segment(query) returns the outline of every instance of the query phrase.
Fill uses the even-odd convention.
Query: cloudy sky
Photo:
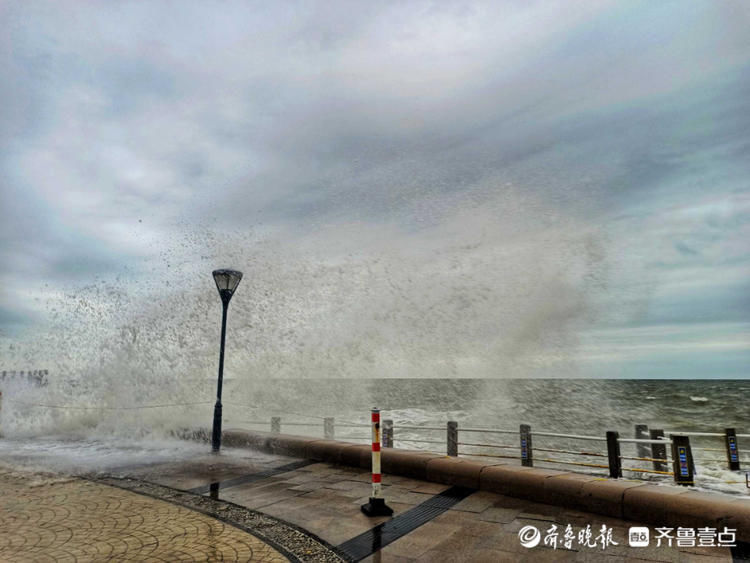
[[[218,306],[209,271],[233,266],[246,274],[231,307],[229,369],[275,377],[328,376],[493,377],[498,376],[747,377],[750,361],[750,5],[745,0],[593,2],[76,2],[0,2],[0,334],[2,369],[149,364],[197,374],[214,369]]]

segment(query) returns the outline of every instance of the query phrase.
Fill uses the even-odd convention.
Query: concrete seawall
[[[458,485],[510,496],[663,527],[689,527],[736,528],[739,540],[750,541],[750,499],[696,491],[672,485],[654,485],[642,482],[606,478],[549,469],[533,468],[497,463],[484,463],[417,451],[383,448],[382,453],[382,473],[451,485]],[[249,447],[272,453],[368,469],[371,463],[371,446],[332,440],[255,431],[228,430],[223,433],[223,444],[230,447]],[[200,431],[191,434],[195,438],[208,436]]]

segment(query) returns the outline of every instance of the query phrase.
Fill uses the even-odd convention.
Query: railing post
[[[725,441],[727,452],[728,466],[729,470],[740,471],[739,449],[735,428],[725,428]]]
[[[393,448],[393,419],[383,419],[382,443],[383,447]]]
[[[458,457],[458,426],[456,421],[447,421],[447,456]]]
[[[649,435],[648,426],[644,424],[635,424],[635,439],[648,439]],[[648,447],[648,444],[636,443],[636,447],[637,457],[646,458],[651,456],[651,448]]]
[[[522,424],[520,426],[520,445],[522,466],[533,467],[533,460],[532,437],[530,425]]]
[[[607,431],[606,436],[610,478],[621,478],[622,474],[621,457],[619,439],[619,433],[615,431]]]
[[[651,446],[651,457],[655,459],[664,459],[664,462],[654,461],[653,464],[654,470],[668,472],[666,443],[663,444],[659,443],[653,443]],[[651,439],[656,440],[664,438],[664,431],[661,429],[651,429],[649,433]]]
[[[672,442],[672,451],[674,479],[677,484],[688,486],[694,485],[694,463],[688,436],[670,434],[670,439]]]
[[[324,417],[324,438],[331,440],[335,439],[334,421],[334,417]]]
[[[281,431],[281,417],[275,416],[276,417],[271,417],[271,432],[274,433],[280,433]]]

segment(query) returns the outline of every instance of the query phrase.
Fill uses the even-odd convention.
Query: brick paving
[[[242,561],[281,562],[289,559],[255,536],[203,514],[166,502],[105,485],[79,479],[64,479],[0,470],[0,560],[18,562],[74,562],[119,560],[152,561]]]

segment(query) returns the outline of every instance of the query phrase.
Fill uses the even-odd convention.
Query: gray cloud
[[[376,357],[396,347],[398,329],[414,331],[422,317],[425,331],[409,345],[414,356],[435,354],[452,326],[460,325],[467,342],[450,353],[480,370],[501,355],[526,355],[543,364],[545,349],[573,347],[581,323],[621,326],[686,322],[748,321],[742,276],[748,271],[747,247],[750,108],[748,9],[743,3],[614,2],[536,3],[287,4],[276,6],[228,2],[217,7],[194,1],[183,5],[123,3],[62,9],[54,3],[6,4],[0,72],[14,78],[0,85],[0,175],[4,222],[0,226],[1,304],[10,324],[36,307],[32,295],[45,283],[61,288],[121,274],[131,279],[134,303],[149,295],[153,276],[167,276],[175,292],[191,282],[173,274],[231,259],[285,275],[303,285],[312,262],[337,263],[353,275],[388,263],[392,285],[374,283],[372,301],[385,311],[398,305],[405,313],[367,325],[349,345],[379,341]],[[308,300],[278,303],[274,314],[292,324],[291,309],[324,307],[319,302],[352,285],[331,270],[320,276]],[[350,324],[339,314],[315,317],[305,338],[337,357],[334,323]],[[465,297],[486,287],[511,301],[485,306]],[[693,289],[672,293],[686,273],[701,281]],[[514,319],[517,331],[500,331],[496,318]],[[290,355],[270,337],[265,342],[270,354]],[[331,332],[331,343],[321,344],[314,331]],[[566,297],[568,307],[558,307],[548,293]],[[241,232],[227,238],[244,247],[234,250],[221,234]],[[458,282],[451,269],[461,268],[466,278]],[[261,244],[273,244],[276,252],[257,250]],[[285,291],[304,294],[293,282]],[[273,289],[275,278],[260,276]]]

